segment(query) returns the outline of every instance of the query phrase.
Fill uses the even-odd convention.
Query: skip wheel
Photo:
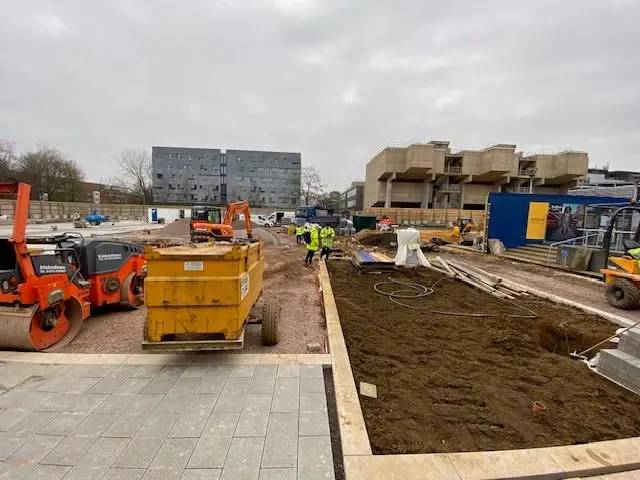
[[[608,285],[606,291],[606,298],[611,305],[617,308],[627,310],[637,308],[640,303],[640,289],[629,280],[625,278],[616,278],[613,282]]]
[[[277,330],[280,314],[280,305],[271,299],[264,302],[263,310],[261,331],[262,337],[262,343],[266,346],[272,346],[277,344],[278,340],[278,328]]]

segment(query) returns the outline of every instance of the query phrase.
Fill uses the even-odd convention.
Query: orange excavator
[[[245,221],[247,237],[252,239],[252,229],[249,205],[247,201],[228,203],[223,219],[221,221],[221,212],[219,208],[210,206],[201,206],[193,207],[191,213],[190,226],[191,242],[205,242],[212,238],[218,240],[232,240],[234,236],[234,231],[232,225],[236,217],[239,213],[243,213]]]
[[[136,309],[144,303],[143,288],[146,267],[142,246],[115,240],[95,238],[86,239],[77,233],[62,233],[53,237],[27,239],[26,231],[31,188],[29,184],[0,182],[0,192],[16,195],[15,216],[12,237],[0,240],[0,349],[50,352],[57,351],[68,345],[81,329],[83,321],[90,316],[92,308],[110,304],[123,304]],[[28,247],[35,244],[36,249]]]

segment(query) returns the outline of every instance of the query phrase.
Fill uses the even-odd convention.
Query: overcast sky
[[[435,139],[449,140],[454,147],[480,147],[495,143],[516,143],[525,151],[572,148],[590,152],[591,165],[609,163],[612,169],[640,169],[640,1],[630,0],[189,0],[0,0],[0,139],[13,140],[20,152],[42,142],[59,147],[78,161],[89,180],[97,181],[117,172],[110,160],[122,149],[164,145],[300,151],[305,165],[317,166],[328,185],[342,190],[351,180],[363,178],[366,161],[388,144]]]

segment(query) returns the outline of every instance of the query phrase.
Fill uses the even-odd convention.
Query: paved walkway
[[[47,364],[7,361],[0,364],[0,479],[117,479],[136,480],[254,479],[258,480],[333,479],[334,475],[322,364],[237,364],[243,355],[197,357],[191,364],[176,364],[165,354],[163,364],[113,364]],[[232,365],[221,364],[220,358],[229,358]],[[83,361],[92,362],[86,354]]]

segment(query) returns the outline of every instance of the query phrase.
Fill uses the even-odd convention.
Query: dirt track
[[[455,281],[447,280],[435,287],[435,293],[419,301],[418,305],[440,310],[498,314],[496,318],[476,318],[436,315],[398,306],[373,291],[373,285],[386,279],[388,275],[357,275],[348,262],[332,262],[330,266],[331,278],[356,383],[363,381],[378,385],[378,399],[360,398],[374,454],[420,453],[512,449],[581,443],[640,435],[640,425],[637,421],[640,398],[589,371],[584,364],[568,358],[568,352],[588,347],[614,332],[615,326],[604,320],[543,301],[528,299],[524,304],[538,313],[539,319],[510,319],[506,315],[516,311],[513,307]],[[440,277],[435,274],[422,272],[416,280],[412,274],[395,274],[429,286]],[[532,416],[532,404],[536,399],[545,403],[548,410],[542,416]]]
[[[295,240],[274,230],[255,229],[256,237],[265,243],[265,259],[264,296],[277,299],[282,307],[281,321],[279,325],[279,343],[272,347],[264,347],[261,343],[261,326],[257,324],[247,325],[244,348],[236,353],[307,353],[307,343],[318,343],[323,346],[326,336],[316,279],[318,271],[317,262],[314,267],[308,269],[303,266],[304,247],[295,246]],[[76,338],[63,352],[70,353],[142,353],[143,328],[146,318],[146,310],[142,308],[135,311],[123,310],[118,307],[100,310],[85,322],[81,331]],[[160,230],[151,231],[150,235],[140,234],[131,236],[136,237],[167,239],[171,241],[188,241],[188,222],[175,222]],[[260,318],[262,299],[254,310],[255,317]]]

